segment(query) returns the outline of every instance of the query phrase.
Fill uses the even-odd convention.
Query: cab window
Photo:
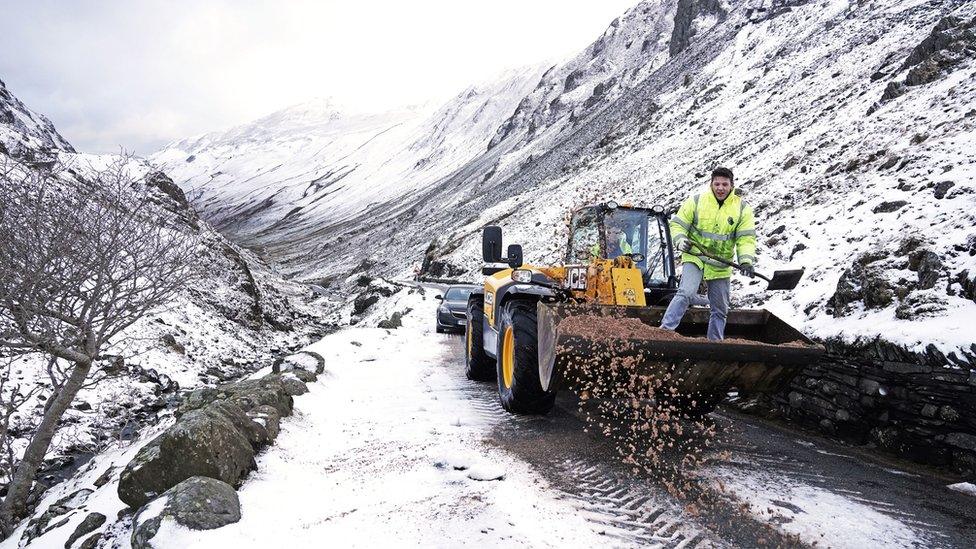
[[[591,259],[601,255],[598,220],[595,210],[582,210],[575,213],[571,222],[570,231],[570,244],[568,252],[567,263],[587,262]]]

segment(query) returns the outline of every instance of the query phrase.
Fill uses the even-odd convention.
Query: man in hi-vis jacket
[[[734,175],[730,169],[719,167],[712,171],[710,189],[690,196],[681,206],[670,222],[670,228],[675,246],[682,255],[683,268],[678,291],[669,305],[662,320],[661,327],[670,330],[676,329],[704,278],[708,288],[707,294],[711,311],[707,334],[710,340],[723,340],[730,299],[730,279],[733,268],[699,254],[701,250],[730,261],[736,256],[744,274],[753,278],[756,249],[756,237],[753,211],[734,191]]]

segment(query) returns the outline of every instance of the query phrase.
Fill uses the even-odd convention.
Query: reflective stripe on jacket
[[[755,264],[756,238],[753,210],[736,193],[734,188],[720,206],[710,189],[688,198],[671,219],[669,224],[675,246],[687,239],[702,246],[711,254],[732,261],[736,255],[740,264]],[[690,253],[682,253],[682,261],[692,263],[703,269],[704,280],[730,278],[733,269],[711,259],[694,254],[699,249],[693,246]]]
[[[618,247],[622,255],[634,253],[633,248],[628,241],[625,234],[621,233],[618,242]]]

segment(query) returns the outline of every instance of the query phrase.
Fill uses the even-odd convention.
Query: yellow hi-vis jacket
[[[688,198],[671,219],[670,225],[673,241],[676,246],[684,240],[690,239],[713,255],[732,261],[735,253],[740,264],[755,264],[756,238],[753,210],[733,190],[720,206],[711,189],[707,189]],[[682,261],[692,263],[703,269],[704,279],[709,280],[728,278],[732,275],[732,268],[706,257],[697,255],[699,248],[692,246],[691,253],[682,253]]]

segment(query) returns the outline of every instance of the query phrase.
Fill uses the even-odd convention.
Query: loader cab
[[[666,212],[662,207],[642,208],[619,205],[613,202],[583,207],[573,212],[570,224],[569,244],[567,248],[566,264],[588,263],[593,259],[612,259],[620,255],[629,254],[640,260],[635,262],[642,272],[647,304],[655,304],[667,301],[677,288],[677,281]]]

